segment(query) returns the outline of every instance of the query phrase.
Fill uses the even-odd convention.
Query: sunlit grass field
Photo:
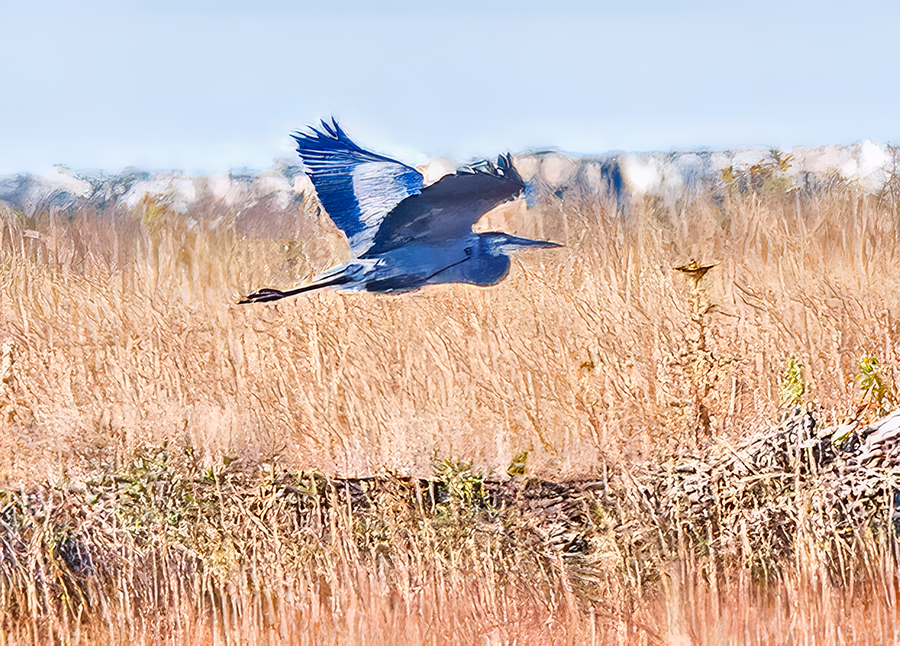
[[[855,556],[836,570],[826,548],[799,530],[787,552],[761,560],[723,561],[696,536],[636,564],[628,551],[642,508],[628,498],[628,483],[664,460],[689,458],[723,443],[734,446],[800,406],[827,427],[854,417],[870,421],[896,408],[900,329],[900,219],[896,197],[888,188],[876,196],[837,179],[806,190],[775,181],[740,184],[732,178],[661,197],[632,196],[625,205],[578,182],[558,194],[547,190],[534,209],[518,201],[486,216],[479,227],[562,242],[564,249],[520,252],[506,281],[491,289],[440,285],[402,296],[322,291],[268,305],[237,305],[238,298],[262,286],[290,287],[347,258],[346,244],[309,195],[267,220],[266,205],[201,204],[185,215],[149,198],[133,210],[0,211],[0,594],[4,599],[0,643],[695,644],[891,643],[899,640],[895,532],[857,534]],[[531,482],[562,486],[559,494],[540,496],[548,508],[577,498],[582,539],[552,534],[541,506],[523,506]],[[702,278],[673,268],[695,261],[713,266]]]

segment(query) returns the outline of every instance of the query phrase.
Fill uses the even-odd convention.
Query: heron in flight
[[[301,160],[325,211],[348,238],[353,259],[302,286],[286,291],[265,288],[249,295],[241,303],[267,302],[326,287],[392,294],[410,292],[433,283],[465,283],[483,286],[495,285],[507,275],[510,267],[509,253],[523,247],[560,247],[558,243],[522,238],[498,232],[474,233],[471,227],[488,211],[520,194],[525,187],[508,154],[499,156],[496,165],[487,160],[464,166],[425,188],[421,172],[396,160],[365,150],[353,142],[333,118],[331,124],[323,120],[321,129],[310,128],[310,132],[293,134]]]

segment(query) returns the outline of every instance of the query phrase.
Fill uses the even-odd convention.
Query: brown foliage
[[[149,519],[121,519],[121,499],[85,513],[87,491],[56,484],[126,473],[144,446],[167,446],[197,462],[180,476],[186,484],[236,457],[246,473],[261,463],[349,478],[387,471],[412,480],[429,476],[436,458],[470,459],[476,472],[502,477],[516,457],[528,451],[526,475],[559,481],[638,472],[661,454],[684,459],[720,440],[743,441],[779,415],[779,381],[785,356],[794,355],[804,369],[805,397],[824,426],[867,411],[858,380],[861,356],[878,357],[883,383],[896,384],[898,324],[897,204],[839,183],[823,191],[718,192],[637,198],[623,211],[574,187],[528,211],[516,203],[488,216],[482,226],[564,242],[566,249],[520,254],[508,279],[493,289],[438,285],[404,297],[320,292],[270,305],[237,306],[237,297],[263,285],[291,287],[346,255],[330,223],[307,203],[268,235],[258,212],[248,215],[212,202],[184,217],[148,200],[134,212],[43,213],[31,218],[5,210],[0,227],[0,477],[8,486],[4,507],[5,567],[15,563],[1,590],[9,602],[2,635],[13,641],[51,634],[68,643],[194,643],[218,639],[286,643],[389,643],[399,633],[413,643],[525,642],[650,643],[661,641],[788,643],[795,629],[828,643],[866,643],[864,607],[886,632],[897,606],[894,556],[874,542],[865,579],[848,587],[825,576],[818,560],[797,563],[763,590],[748,567],[714,579],[692,550],[655,563],[650,587],[612,543],[594,546],[611,561],[582,570],[604,593],[585,597],[559,550],[520,566],[556,538],[526,531],[510,553],[473,531],[468,548],[447,540],[398,502],[374,507],[395,509],[363,534],[392,544],[390,568],[377,559],[378,546],[357,544],[353,515],[330,515],[331,541],[307,555],[288,506],[251,477],[229,494],[208,546],[199,535],[143,535]],[[79,570],[59,554],[82,554],[85,548],[105,575],[71,588]],[[694,260],[715,266],[695,285],[672,268]],[[207,483],[203,501],[226,496]],[[503,580],[495,570],[502,563],[514,576]],[[95,618],[82,626],[78,611]]]

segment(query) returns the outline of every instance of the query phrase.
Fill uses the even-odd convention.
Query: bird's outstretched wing
[[[485,213],[516,196],[524,189],[524,183],[512,164],[509,153],[499,156],[497,166],[487,160],[459,168],[456,174],[448,175],[396,205],[384,218],[366,255],[373,256],[415,241],[438,245],[459,239],[471,233],[472,227]]]
[[[331,218],[347,237],[354,256],[360,256],[369,249],[385,216],[405,198],[421,192],[424,178],[417,170],[400,162],[361,148],[348,137],[333,118],[331,124],[322,119],[321,130],[310,128],[311,132],[292,134],[297,144],[297,151],[316,190],[320,202]]]

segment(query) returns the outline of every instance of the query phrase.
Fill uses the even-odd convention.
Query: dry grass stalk
[[[635,198],[625,207],[576,185],[543,199],[537,212],[514,206],[487,219],[513,233],[565,242],[563,253],[520,255],[509,279],[494,289],[440,286],[401,298],[326,292],[258,308],[234,306],[238,295],[262,284],[290,285],[340,259],[340,240],[311,204],[299,204],[272,234],[260,212],[207,204],[184,217],[149,201],[133,212],[3,213],[0,232],[0,369],[0,479],[7,484],[3,500],[4,638],[8,641],[195,643],[206,640],[305,643],[382,641],[401,633],[412,643],[499,643],[520,634],[525,642],[633,643],[777,640],[760,625],[722,623],[732,601],[745,621],[821,637],[827,643],[865,642],[860,607],[876,599],[884,638],[897,603],[893,544],[871,532],[871,514],[886,509],[876,494],[837,518],[824,513],[848,494],[809,485],[842,462],[778,463],[786,443],[767,435],[761,479],[748,472],[728,508],[703,507],[740,462],[709,461],[720,442],[739,448],[778,414],[783,359],[792,354],[803,367],[805,402],[814,402],[819,427],[833,427],[857,414],[869,422],[879,409],[859,378],[862,356],[878,358],[881,384],[897,383],[897,206],[840,183],[794,191],[763,183],[753,190],[724,185],[662,198]],[[612,481],[610,488],[530,496],[523,484],[509,501],[485,483],[484,495],[507,513],[517,541],[508,552],[495,512],[432,511],[428,491],[408,484],[430,475],[435,457],[471,460],[473,472],[499,477],[527,450],[527,475],[555,481]],[[386,471],[398,474],[400,494],[378,481],[367,510],[347,503],[348,479]],[[266,481],[254,464],[330,474],[302,481],[326,492],[289,492],[279,470]],[[664,454],[710,472],[689,492],[686,478],[646,466]],[[692,293],[674,267],[693,259],[717,263]],[[855,474],[872,474],[888,454],[873,433]],[[147,446],[190,457],[187,464],[160,470]],[[91,503],[89,489],[45,483],[88,482],[100,475],[105,497]],[[673,506],[657,508],[650,491],[658,486]],[[220,465],[235,459],[242,481]]]
[[[822,643],[860,643],[892,636],[898,586],[891,496],[900,470],[898,413],[847,435],[843,427],[816,430],[810,415],[798,416],[738,446],[714,445],[701,455],[633,473],[622,470],[603,481],[486,480],[461,463],[441,462],[433,480],[398,478],[329,479],[320,474],[291,473],[276,465],[234,462],[205,469],[194,452],[144,446],[123,469],[100,474],[91,481],[2,492],[3,543],[0,576],[3,633],[11,644],[53,640],[66,644],[133,641],[156,644],[245,641],[260,643],[478,643],[517,639],[525,643],[724,643],[791,643],[801,634]],[[878,633],[867,632],[868,605],[878,605]],[[877,445],[890,457],[875,464],[871,449]]]

